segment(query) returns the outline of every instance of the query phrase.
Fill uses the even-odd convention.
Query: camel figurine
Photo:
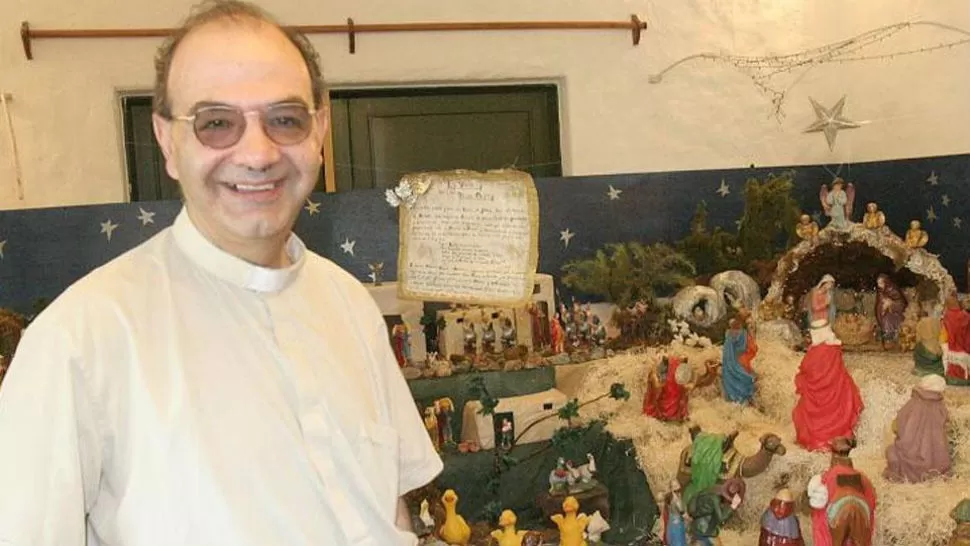
[[[776,455],[783,456],[787,452],[780,437],[772,433],[768,433],[761,436],[760,441],[761,447],[756,453],[749,455],[741,454],[733,444],[739,432],[735,431],[721,438],[722,459],[721,472],[719,477],[721,481],[733,478],[750,478],[765,472],[772,459]],[[714,435],[702,433],[700,427],[695,426],[690,428],[692,443],[683,449],[680,456],[680,462],[677,479],[685,489],[691,481],[692,476],[691,471],[693,449],[700,438],[705,435],[709,438]]]

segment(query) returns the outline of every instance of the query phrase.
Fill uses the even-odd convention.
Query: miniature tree
[[[748,179],[745,185],[745,209],[740,221],[737,242],[741,257],[747,265],[756,261],[770,261],[793,245],[797,240],[795,229],[800,213],[799,206],[791,194],[793,189],[794,171],[785,171],[778,176],[770,172],[764,182],[754,178]]]
[[[708,231],[707,224],[708,213],[706,201],[701,201],[697,206],[691,222],[691,231],[689,235],[676,243],[676,248],[694,263],[698,275],[708,275],[738,267],[737,254],[733,251],[737,246],[737,236],[716,227],[712,231]]]
[[[647,245],[636,242],[607,244],[603,249],[597,250],[594,258],[570,262],[563,266],[562,284],[582,293],[602,297],[607,301],[621,307],[626,307],[639,300],[653,301],[658,294],[671,293],[682,287],[692,284],[696,271],[693,263],[685,256],[666,244],[658,243]]]

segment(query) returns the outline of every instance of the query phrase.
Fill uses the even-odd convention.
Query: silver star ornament
[[[846,98],[844,95],[831,109],[827,109],[811,97],[809,99],[815,112],[817,119],[803,132],[823,132],[826,138],[830,150],[834,150],[837,135],[840,130],[860,127],[860,124],[849,120],[844,117],[842,113]]]

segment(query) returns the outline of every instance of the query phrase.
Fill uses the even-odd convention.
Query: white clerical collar
[[[306,254],[305,245],[295,234],[291,234],[284,249],[292,264],[284,268],[269,268],[250,263],[219,248],[205,237],[196,227],[189,216],[184,206],[172,225],[172,232],[177,245],[191,260],[211,274],[223,280],[252,291],[269,293],[283,290],[296,276],[305,262]]]

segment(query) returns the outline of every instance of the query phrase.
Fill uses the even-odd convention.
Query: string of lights
[[[771,99],[774,116],[779,119],[784,116],[783,107],[786,95],[794,83],[785,88],[775,80],[777,76],[804,68],[806,72],[817,66],[829,63],[841,63],[890,59],[901,56],[921,54],[970,44],[970,31],[942,23],[927,21],[897,23],[877,28],[847,39],[789,54],[760,56],[744,56],[705,52],[687,56],[672,63],[659,72],[649,76],[648,81],[652,84],[659,84],[668,73],[685,64],[698,60],[706,60],[731,64],[749,77],[757,88]],[[863,51],[906,30],[922,26],[961,34],[967,37],[937,44],[887,53],[864,55]]]

